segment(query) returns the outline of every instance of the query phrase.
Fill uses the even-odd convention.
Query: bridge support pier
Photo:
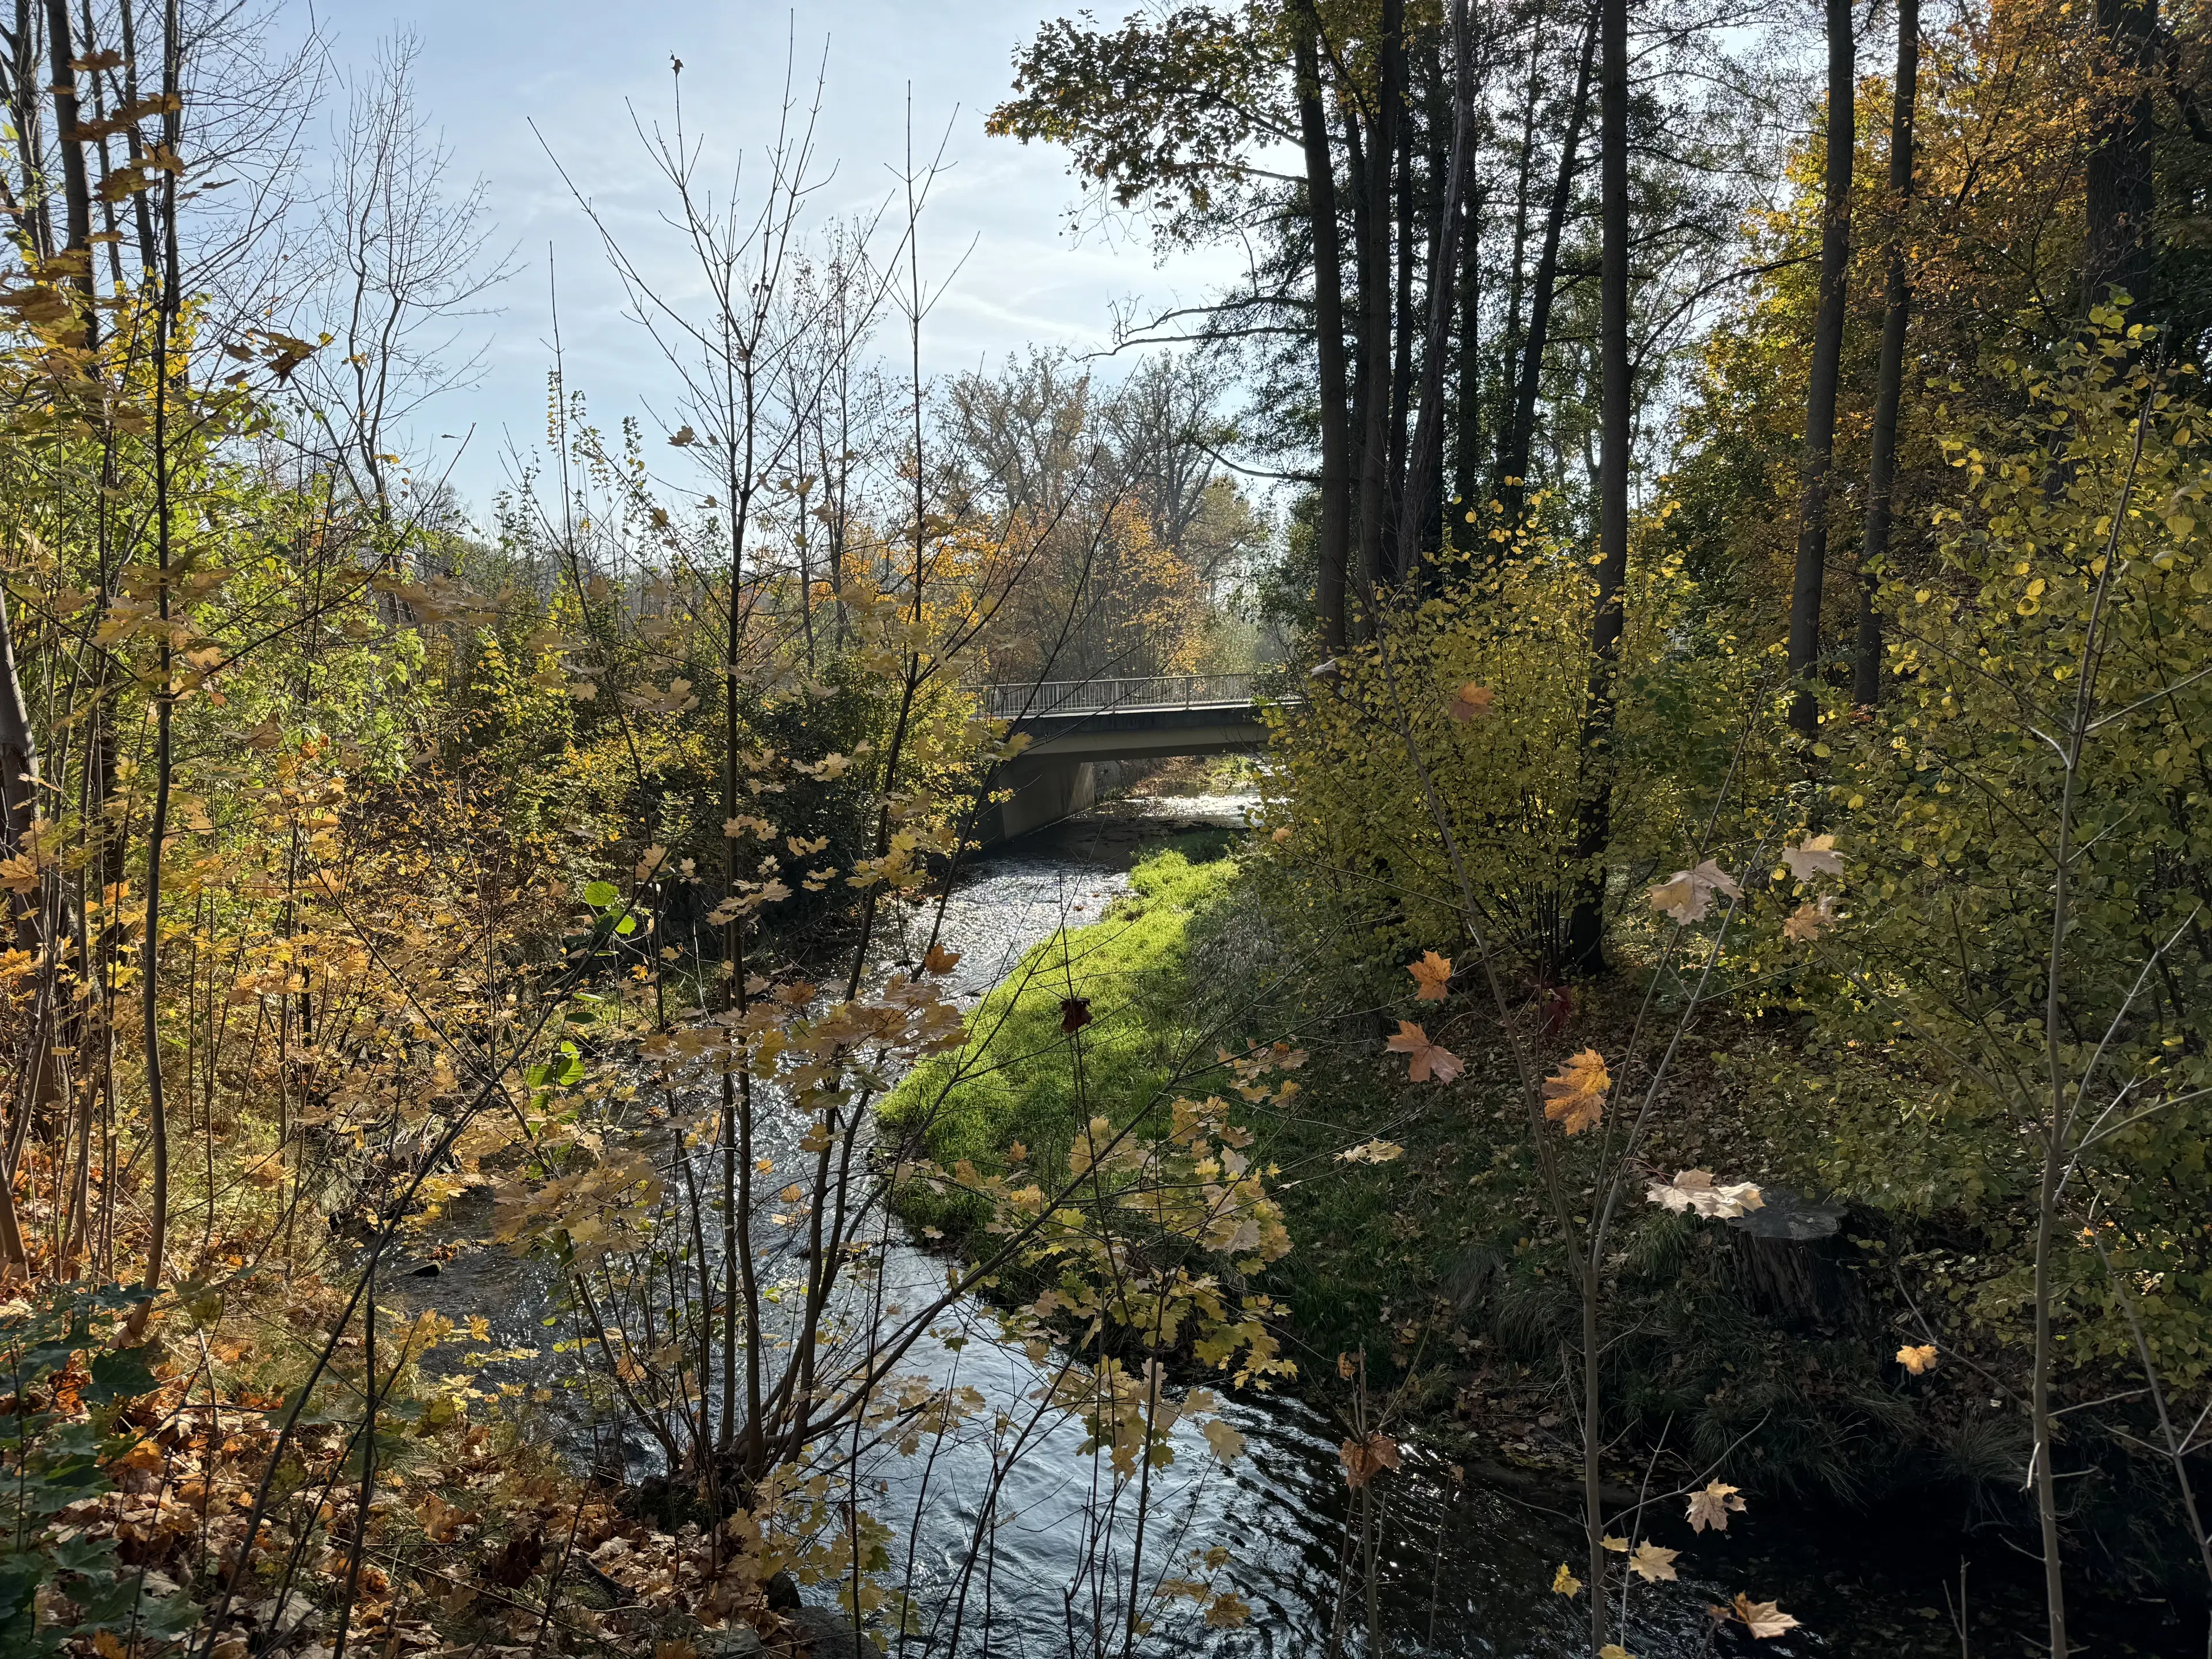
[[[993,806],[980,823],[978,838],[987,846],[994,845],[1063,819],[1093,805],[1097,798],[1096,773],[1091,762],[1048,755],[1018,757],[1000,775],[998,787],[1013,792],[1011,798]]]

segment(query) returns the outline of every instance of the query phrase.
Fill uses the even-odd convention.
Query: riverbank
[[[1294,1250],[1263,1281],[1285,1306],[1285,1348],[1299,1360],[1301,1397],[1341,1420],[1349,1401],[1338,1358],[1361,1356],[1387,1428],[1484,1486],[1545,1510],[1570,1510],[1577,1451],[1559,1366],[1577,1307],[1546,1246],[1506,1057],[1485,1037],[1480,1012],[1458,1000],[1425,1012],[1430,1030],[1467,1060],[1466,1075],[1449,1087],[1413,1087],[1382,1045],[1393,988],[1297,961],[1260,874],[1220,839],[1216,857],[1188,844],[1161,848],[1132,870],[1132,895],[1100,919],[1072,915],[978,1009],[989,1057],[947,1092],[948,1061],[917,1073],[892,1098],[895,1115],[941,1096],[931,1152],[997,1173],[1013,1149],[1060,1157],[1088,1105],[1229,1091],[1213,1049],[1285,1039],[1306,1052],[1296,1107],[1248,1110],[1255,1157],[1276,1166]],[[2033,1632],[2040,1607],[2004,1540],[2018,1523],[2018,1427],[2003,1396],[1964,1376],[1906,1378],[1890,1358],[1905,1305],[1964,1249],[1923,1223],[1840,1206],[1832,1233],[1794,1242],[1653,1210],[1629,1228],[1608,1313],[1607,1393],[1623,1422],[1610,1479],[1627,1493],[1709,1472],[1744,1487],[1776,1572],[1759,1595],[1825,1613],[1832,1638],[1873,1632],[1893,1652],[1959,1651],[1960,1633],[1941,1611],[1963,1565],[1972,1582],[1966,1631],[1976,1645]],[[1743,1080],[1761,1036],[1731,1024],[1684,1053],[1673,1093],[1682,1103],[1654,1141],[1654,1163],[1766,1178],[1782,1154]],[[2124,1591],[2112,1578],[2080,1610],[2083,1625],[2137,1652],[2197,1650],[2150,1583]],[[1635,1014],[1635,987],[1581,994],[1564,1012],[1560,1041],[1614,1051]],[[1068,995],[1082,995],[1105,1028],[1084,1030],[1080,1083],[1060,1021]],[[1344,1160],[1345,1149],[1378,1138],[1403,1151],[1384,1163]],[[926,1218],[957,1241],[969,1218],[953,1203]],[[1674,1527],[1686,1563],[1714,1545]],[[2085,1532],[2105,1524],[2084,1504]]]

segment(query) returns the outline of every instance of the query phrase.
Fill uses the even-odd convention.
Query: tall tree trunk
[[[1500,498],[1509,525],[1519,522],[1525,507],[1526,483],[1548,324],[1556,289],[1559,248],[1576,179],[1578,143],[1585,118],[1602,5],[1594,3],[1585,34],[1562,146],[1559,167],[1547,211],[1537,267],[1531,282],[1530,319],[1522,348],[1513,408],[1500,447]]]
[[[1455,386],[1457,416],[1455,436],[1449,544],[1464,548],[1466,515],[1474,511],[1480,485],[1484,441],[1484,383],[1481,337],[1483,193],[1472,186],[1472,167],[1469,188],[1466,191],[1458,241],[1459,249],[1457,363]]]
[[[1438,230],[1429,271],[1429,305],[1416,422],[1408,459],[1407,484],[1399,526],[1398,574],[1401,583],[1409,582],[1418,569],[1425,535],[1437,521],[1431,502],[1431,487],[1440,468],[1443,417],[1443,368],[1455,286],[1449,276],[1458,269],[1458,238],[1468,175],[1473,116],[1473,95],[1468,0],[1454,0],[1451,15],[1453,40],[1453,128],[1449,155],[1438,212]]]
[[[1316,41],[1320,27],[1313,0],[1303,0],[1296,53],[1299,110],[1305,161],[1315,273],[1315,314],[1319,389],[1322,471],[1316,600],[1325,648],[1333,655],[1346,646],[1346,590],[1352,514],[1342,258],[1334,172]]]
[[[1373,127],[1368,137],[1360,281],[1360,345],[1363,416],[1358,533],[1360,552],[1358,578],[1368,628],[1375,624],[1376,593],[1385,571],[1390,390],[1391,260],[1390,189],[1401,115],[1403,0],[1382,0],[1378,84]]]
[[[1595,14],[1600,49],[1601,178],[1601,450],[1598,471],[1599,551],[1591,635],[1589,680],[1582,733],[1577,830],[1573,852],[1573,893],[1565,943],[1565,970],[1577,975],[1599,973],[1605,968],[1602,859],[1610,839],[1610,744],[1614,719],[1614,678],[1625,622],[1621,599],[1626,571],[1628,494],[1632,429],[1629,316],[1626,0],[1599,0]],[[1602,1559],[1593,1531],[1593,1619],[1602,1621]],[[1591,1526],[1596,1525],[1593,1486]]]
[[[2154,214],[2152,143],[2156,119],[2149,94],[2157,26],[2157,0],[2097,0],[2096,27],[2107,54],[2106,72],[2126,82],[2105,104],[2088,160],[2087,184],[2087,234],[2085,301],[2091,305],[2104,303],[2112,289],[2123,290],[2139,307],[2149,300],[2153,276],[2150,233]]]
[[[1826,155],[1819,296],[1808,386],[1801,508],[1787,644],[1787,669],[1800,685],[1791,707],[1790,722],[1802,737],[1814,738],[1818,726],[1818,703],[1810,685],[1818,664],[1828,526],[1827,512],[1850,251],[1850,211],[1855,137],[1855,62],[1851,0],[1827,0],[1828,78]]]
[[[1540,98],[1544,19],[1540,11],[1534,21],[1516,171],[1510,253],[1507,270],[1507,313],[1500,345],[1501,367],[1493,441],[1497,447],[1492,481],[1503,471],[1504,453],[1515,402],[1515,368],[1518,365],[1523,337],[1522,317],[1536,125]]]
[[[1392,311],[1392,359],[1389,478],[1386,491],[1386,532],[1382,551],[1384,580],[1395,583],[1396,574],[1396,527],[1411,507],[1407,490],[1413,371],[1413,275],[1417,263],[1417,208],[1422,205],[1416,181],[1431,184],[1417,167],[1410,88],[1408,84],[1401,112],[1395,218],[1395,262]]]
[[[1861,707],[1874,705],[1880,698],[1883,628],[1877,601],[1879,580],[1889,545],[1895,475],[1895,454],[1911,293],[1905,239],[1904,215],[1912,191],[1914,131],[1918,58],[1917,0],[1898,0],[1898,37],[1890,146],[1889,191],[1892,221],[1888,246],[1884,321],[1873,414],[1868,498],[1861,554],[1859,605],[1854,659],[1853,697]]]
[[[71,259],[71,276],[83,300],[87,349],[97,346],[98,329],[90,239],[92,232],[91,199],[83,134],[80,121],[68,0],[46,0],[47,35],[53,80],[51,89],[56,113],[57,137],[62,156],[67,239],[65,251]]]

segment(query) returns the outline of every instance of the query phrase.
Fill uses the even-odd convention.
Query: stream
[[[1345,1431],[1293,1395],[1246,1392],[1225,1399],[1221,1416],[1245,1437],[1244,1455],[1224,1468],[1194,1427],[1177,1425],[1173,1463],[1152,1473],[1139,1577],[1146,1583],[1192,1570],[1192,1557],[1218,1544],[1231,1553],[1217,1577],[1251,1606],[1242,1628],[1210,1629],[1186,1601],[1166,1603],[1133,1651],[1141,1655],[1324,1656],[1340,1617],[1343,1653],[1424,1659],[1486,1655],[1587,1659],[1587,1602],[1550,1590],[1559,1564],[1582,1561],[1577,1490],[1564,1479],[1452,1480],[1443,1459],[1408,1443],[1405,1468],[1382,1478],[1376,1620],[1383,1640],[1370,1649],[1364,1591],[1343,1592],[1348,1495],[1337,1449]],[[1103,1539],[1097,1532],[1105,1462],[1083,1451],[1080,1425],[1062,1420],[1039,1428],[1001,1475],[1000,1449],[1030,1423],[1041,1372],[979,1310],[945,1318],[902,1368],[980,1393],[986,1408],[915,1455],[872,1459],[873,1512],[893,1522],[893,1581],[908,1580],[919,1626],[898,1654],[946,1655],[963,1575],[996,1477],[997,1498],[968,1583],[957,1652],[1007,1659],[1091,1655],[1093,1629],[1117,1632],[1103,1647],[1120,1654],[1135,1518],[1125,1509]],[[1679,1582],[1633,1585],[1620,1642],[1638,1659],[1756,1652],[1763,1656],[1961,1654],[1952,1613],[1962,1545],[1889,1536],[1881,1527],[1793,1519],[1785,1499],[1757,1495],[1727,1532],[1690,1535],[1674,1501],[1657,1511],[1655,1540],[1680,1548]],[[948,905],[942,942],[962,956],[949,986],[966,1009],[1058,927],[1097,921],[1128,887],[1127,869],[1141,848],[1175,830],[1239,823],[1245,799],[1218,796],[1110,804],[975,862]],[[523,1349],[548,1342],[562,1316],[550,1273],[494,1247],[463,1251],[436,1277],[401,1281],[410,1305],[489,1319],[496,1342]],[[1982,1572],[1983,1544],[1971,1589],[1968,1654],[2017,1654],[2039,1630],[2039,1607],[2016,1573]],[[872,1290],[892,1307],[918,1305],[942,1288],[947,1263],[891,1224]],[[1705,1608],[1742,1592],[1780,1605],[1801,1627],[1755,1644],[1739,1627],[1717,1634]],[[570,1449],[605,1463],[607,1425],[581,1420],[553,1389],[544,1407]],[[486,1372],[539,1388],[576,1364],[550,1353]],[[2154,1632],[2134,1627],[2112,1650],[2165,1651]],[[797,1154],[795,1126],[769,1138],[780,1168]],[[630,1476],[650,1470],[642,1447],[626,1448]],[[895,937],[884,945],[887,963],[920,946]]]

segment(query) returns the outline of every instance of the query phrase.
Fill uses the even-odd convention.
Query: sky
[[[671,406],[670,376],[641,329],[623,316],[623,295],[562,171],[630,246],[648,276],[679,286],[690,276],[658,214],[666,200],[632,121],[668,121],[673,58],[681,59],[685,124],[707,143],[705,174],[720,182],[774,137],[792,55],[803,100],[823,76],[817,149],[836,169],[816,210],[822,219],[871,208],[890,189],[907,143],[908,95],[916,153],[943,148],[949,171],[937,182],[920,240],[924,279],[950,283],[925,326],[923,372],[936,376],[997,362],[1031,343],[1086,350],[1108,344],[1115,304],[1161,307],[1198,300],[1235,274],[1237,254],[1227,249],[1181,254],[1162,265],[1141,226],[1070,228],[1079,192],[1061,150],[987,137],[984,117],[1009,88],[1011,53],[1060,8],[1010,0],[889,3],[883,0],[809,0],[795,8],[763,0],[293,0],[300,23],[319,22],[339,76],[359,72],[397,29],[419,36],[416,93],[426,121],[453,150],[458,185],[481,174],[501,248],[514,249],[515,274],[494,294],[499,313],[466,325],[484,350],[481,383],[433,405],[416,435],[448,455],[456,446],[437,435],[470,432],[451,478],[479,510],[512,472],[508,451],[542,433],[551,336],[547,264],[556,272],[567,379],[605,422]]]

